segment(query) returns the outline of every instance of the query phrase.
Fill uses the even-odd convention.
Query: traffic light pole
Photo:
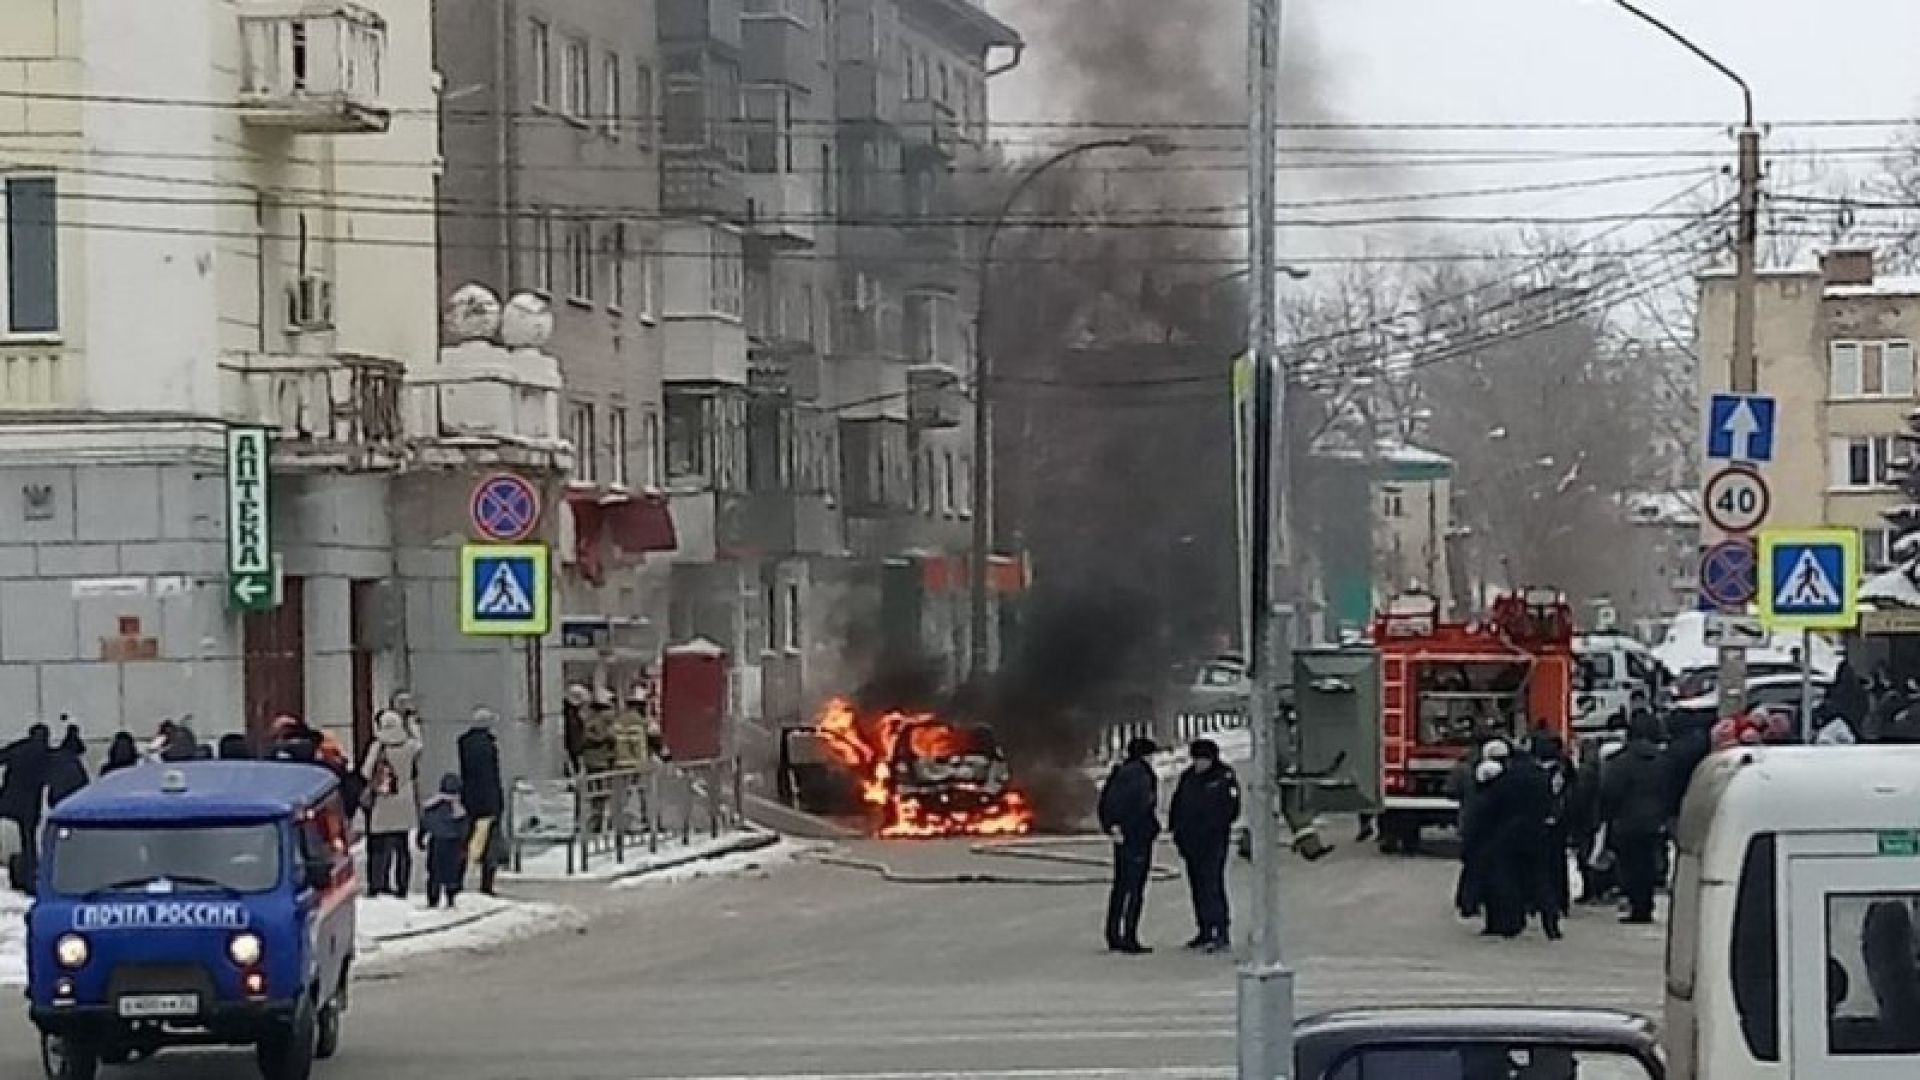
[[[1277,292],[1276,180],[1281,0],[1249,0],[1248,79],[1248,234],[1250,279],[1248,338],[1253,404],[1249,458],[1247,583],[1249,714],[1254,756],[1249,818],[1253,851],[1255,924],[1252,949],[1238,972],[1238,1077],[1242,1080],[1274,1080],[1292,1075],[1294,1006],[1293,975],[1284,963],[1278,871],[1280,855],[1278,777],[1277,643],[1273,631],[1276,504],[1276,417],[1281,415],[1285,381],[1278,369],[1275,335]]]

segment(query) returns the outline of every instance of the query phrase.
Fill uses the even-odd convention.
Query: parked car
[[[1302,1020],[1295,1030],[1295,1080],[1478,1080],[1483,1077],[1567,1080],[1664,1080],[1668,1074],[1653,1021],[1637,1014],[1607,1010],[1528,1007],[1346,1009]]]

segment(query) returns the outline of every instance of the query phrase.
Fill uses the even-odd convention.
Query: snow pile
[[[640,875],[650,875],[691,863],[766,848],[778,840],[774,834],[750,829],[724,832],[715,838],[704,831],[695,831],[689,843],[681,844],[678,833],[659,836],[656,850],[649,852],[645,836],[628,838],[623,860],[617,861],[611,852],[594,856],[585,871],[568,872],[568,850],[563,844],[525,853],[519,870],[502,870],[502,879],[526,882],[613,881]]]
[[[357,947],[362,969],[385,966],[429,953],[481,950],[581,923],[579,914],[559,905],[511,900],[470,892],[461,894],[457,907],[428,908],[419,894],[403,900],[391,897],[361,898],[357,910]]]
[[[1908,567],[1904,566],[1880,574],[1867,580],[1861,587],[1860,600],[1896,608],[1920,609],[1920,589],[1908,572]]]
[[[707,858],[686,860],[678,864],[623,878],[615,883],[614,888],[627,889],[685,882],[704,878],[750,874],[761,874],[790,863],[802,855],[829,848],[828,844],[781,839],[770,844]]]
[[[1654,655],[1671,674],[1678,675],[1695,670],[1717,667],[1718,651],[1704,642],[1706,613],[1694,611],[1677,614],[1669,625],[1665,640],[1654,649]],[[1800,635],[1792,632],[1774,633],[1768,648],[1747,650],[1748,664],[1774,663],[1791,664],[1800,646]],[[1838,668],[1840,657],[1838,650],[1817,634],[1812,640],[1811,666],[1818,673],[1830,675]]]
[[[25,916],[30,899],[0,885],[0,986],[13,986],[24,985],[26,978],[25,938],[26,934]]]

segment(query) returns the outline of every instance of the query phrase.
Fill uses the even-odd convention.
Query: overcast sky
[[[1331,83],[1323,92],[1344,120],[1362,122],[1737,121],[1740,101],[1733,86],[1684,50],[1606,0],[1286,0],[1288,32],[1313,38]],[[1893,128],[1817,129],[1791,126],[1791,121],[1896,118],[1920,113],[1920,0],[1641,0],[1746,77],[1754,88],[1760,120],[1780,125],[1769,134],[1768,150],[1785,154],[1817,145],[1830,148],[1829,162],[1849,160],[1844,148],[1878,146],[1893,136]],[[1726,131],[1406,133],[1386,136],[1397,148],[1484,147],[1586,151],[1732,151]],[[1582,160],[1549,166],[1419,167],[1394,181],[1400,190],[1428,190],[1594,178],[1715,163],[1711,157]],[[996,120],[1072,120],[1047,90],[1052,43],[1021,14],[1024,5],[1071,5],[1084,0],[989,0],[993,8],[1028,32],[1031,45],[1022,68],[997,83],[993,105]],[[1662,179],[1559,194],[1517,197],[1494,204],[1501,210],[1543,214],[1621,213],[1648,206],[1690,181]],[[1294,177],[1298,188],[1340,186],[1327,176]],[[1241,0],[1216,0],[1243,22]],[[1482,200],[1448,207],[1488,209]]]

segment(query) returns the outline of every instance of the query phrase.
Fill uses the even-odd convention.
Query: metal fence
[[[742,772],[736,759],[662,763],[650,769],[622,769],[571,777],[540,788],[516,783],[509,808],[513,869],[523,870],[526,856],[564,846],[567,875],[583,874],[609,860],[620,866],[632,855],[657,853],[663,844],[690,844],[697,834],[715,838],[742,825]]]

